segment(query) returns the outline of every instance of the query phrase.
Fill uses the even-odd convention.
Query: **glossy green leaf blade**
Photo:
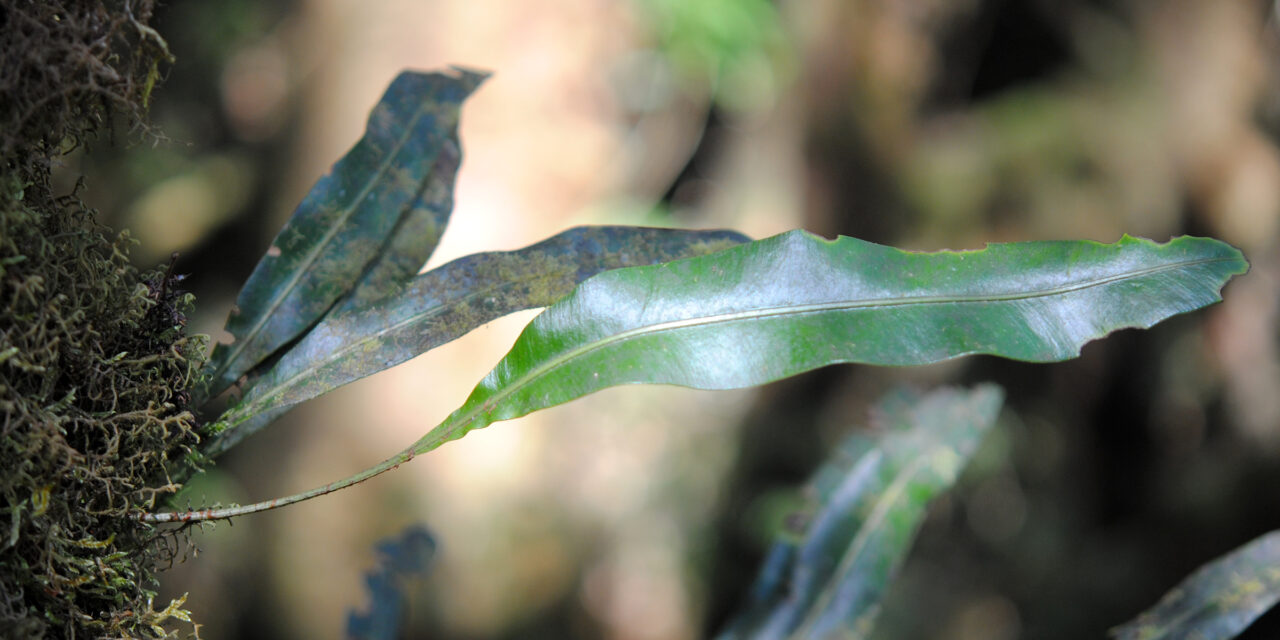
[[[1280,531],[1273,531],[1198,569],[1160,600],[1155,606],[1132,621],[1113,630],[1110,635],[1120,640],[1173,640],[1178,639],[1223,640],[1235,637],[1280,601]]]
[[[209,445],[208,452],[213,456],[261,428],[288,407],[410,359],[500,317],[520,310],[548,306],[571,292],[578,283],[602,271],[624,267],[653,264],[716,252],[750,240],[735,232],[606,226],[574,228],[520,250],[469,255],[416,277],[399,293],[348,313],[338,313],[326,318],[286,353],[281,360],[249,389],[242,401],[222,419],[228,427]]]
[[[597,276],[535,319],[496,368],[481,382],[461,408],[412,447],[419,454],[472,430],[568,401],[606,387],[630,383],[664,383],[704,389],[738,388],[766,383],[826,365],[849,362],[885,365],[920,365],[968,354],[991,354],[1028,361],[1056,361],[1075,357],[1084,343],[1125,327],[1148,327],[1164,318],[1218,301],[1220,289],[1230,277],[1248,269],[1241,252],[1217,240],[1183,237],[1164,244],[1128,237],[1109,245],[1086,241],[993,244],[980,251],[913,253],[845,237],[830,242],[800,230],[710,255],[656,266],[613,271]]]
[[[216,394],[315,323],[369,272],[371,262],[386,250],[389,238],[406,212],[413,212],[441,152],[455,135],[460,104],[486,76],[459,70],[455,75],[403,73],[393,82],[370,116],[364,137],[317,182],[279,234],[244,286],[225,328],[236,338],[233,343],[216,347],[210,359],[211,377],[208,395]],[[444,229],[448,211],[436,211],[432,227],[437,235]],[[428,251],[436,241],[427,239]]]
[[[742,610],[717,638],[721,640],[856,639],[869,637],[883,595],[908,552],[931,498],[950,487],[995,420],[1002,402],[1002,391],[994,385],[983,385],[972,390],[946,389],[923,395],[902,391],[887,396],[873,412],[872,431],[851,434],[806,486],[804,509],[788,517]]]

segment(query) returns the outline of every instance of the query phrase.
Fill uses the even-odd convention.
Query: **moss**
[[[205,356],[205,338],[185,335],[185,313],[193,302],[170,267],[141,273],[127,260],[129,238],[99,226],[78,194],[56,197],[49,188],[52,160],[123,120],[133,129],[143,128],[146,103],[168,55],[164,42],[146,23],[153,7],[151,1],[0,0],[0,263],[0,548],[0,629],[7,638],[120,638],[177,636],[176,622],[188,620],[180,602],[155,603],[156,568],[186,549],[183,541],[134,519],[180,487],[172,479],[189,473],[201,428],[187,405]]]
[[[5,417],[0,430],[0,527],[0,561],[4,598],[0,603],[0,627],[20,629],[20,637],[133,637],[148,632],[158,616],[153,605],[153,567],[175,548],[133,517],[179,487],[169,479],[198,441],[197,422],[187,407],[187,390],[195,383],[205,349],[203,340],[184,336],[183,322],[191,297],[176,288],[176,278],[160,269],[143,275],[127,263],[127,236],[110,239],[73,198],[62,198],[55,210],[37,212],[16,201],[0,212],[0,403]]]
[[[114,131],[107,123],[117,118],[130,129],[148,130],[144,113],[163,66],[171,58],[164,40],[147,25],[153,10],[153,0],[0,0],[0,131],[0,154],[9,173],[35,185],[42,185],[48,173],[50,159],[92,139],[97,133]]]

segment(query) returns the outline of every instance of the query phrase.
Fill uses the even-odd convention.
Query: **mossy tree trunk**
[[[192,302],[169,267],[142,273],[127,260],[129,238],[99,226],[79,193],[56,195],[50,186],[51,161],[119,123],[145,131],[143,113],[162,65],[170,58],[164,42],[147,24],[153,7],[151,1],[0,0],[0,269],[0,485],[0,628],[7,637],[177,637],[172,622],[188,619],[180,603],[155,603],[155,567],[181,549],[179,542],[134,519],[179,488],[170,479],[193,463],[191,452],[200,439],[199,425],[186,403],[205,356],[204,340],[185,336],[185,312]]]

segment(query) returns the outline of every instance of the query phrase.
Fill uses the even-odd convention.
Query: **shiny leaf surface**
[[[1002,402],[1002,392],[995,385],[983,385],[972,390],[944,389],[925,395],[902,391],[888,395],[872,413],[872,429],[851,434],[806,486],[804,509],[790,515],[769,554],[743,609],[719,636],[719,640],[856,639],[869,637],[883,596],[910,547],[931,498],[950,487],[995,420]]]
[[[521,250],[469,255],[413,278],[399,293],[347,313],[333,313],[293,346],[274,367],[251,387],[240,404],[222,418],[227,427],[206,449],[213,456],[266,425],[288,407],[410,359],[495,319],[520,310],[548,306],[571,292],[578,283],[604,270],[652,264],[719,251],[750,240],[737,232],[620,227],[578,227]]]
[[[370,116],[364,137],[317,182],[272,243],[241,291],[225,327],[235,341],[217,347],[211,357],[211,381],[205,395],[215,395],[316,323],[333,305],[359,285],[351,304],[385,293],[398,274],[416,272],[429,255],[448,219],[450,195],[441,193],[441,187],[451,185],[457,164],[456,130],[460,104],[486,76],[460,70],[455,75],[403,73],[394,81]]]
[[[1280,531],[1273,531],[1198,569],[1165,596],[1153,607],[1130,622],[1111,631],[1112,636],[1120,640],[1172,640],[1177,639],[1222,640],[1233,638],[1280,601]]]
[[[1128,237],[1110,245],[1084,241],[991,244],[981,251],[913,253],[845,237],[830,242],[802,231],[794,231],[708,256],[600,274],[533,320],[504,359],[475,389],[462,407],[410,448],[420,454],[475,429],[562,403],[609,386],[631,383],[662,383],[710,390],[755,386],[830,364],[852,362],[882,365],[919,365],[970,354],[990,354],[1027,361],[1058,361],[1075,357],[1084,343],[1125,327],[1148,327],[1165,318],[1218,301],[1221,286],[1248,267],[1239,251],[1217,240],[1183,237],[1164,244]]]

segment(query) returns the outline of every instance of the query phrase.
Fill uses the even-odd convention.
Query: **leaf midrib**
[[[1162,272],[1208,264],[1235,261],[1233,257],[1215,257],[1168,263],[1062,286],[1032,291],[958,296],[924,296],[851,300],[799,305],[778,306],[676,320],[633,328],[578,346],[548,360],[495,392],[492,396],[454,418],[447,420],[422,438],[412,448],[421,454],[435,446],[430,440],[437,432],[449,427],[463,427],[463,432],[471,430],[465,427],[482,412],[492,410],[505,398],[534,380],[587,353],[640,336],[694,326],[703,326],[737,321],[872,307],[894,307],[935,304],[999,302],[1050,297],[1130,279],[1139,278]]]
[[[331,225],[322,237],[322,241],[307,253],[301,265],[278,291],[260,318],[245,335],[243,339],[237,341],[238,346],[233,348],[224,364],[215,374],[215,378],[224,374],[239,357],[248,344],[258,335],[277,309],[296,286],[303,276],[367,197],[379,179],[388,172],[394,161],[400,154],[422,116],[429,110],[425,102],[415,111],[403,133],[396,141],[390,152],[352,202],[342,213],[337,224]],[[357,144],[364,141],[363,137]]]
[[[360,339],[329,353],[325,358],[305,370],[295,374],[273,387],[264,395],[243,406],[247,408],[260,407],[279,396],[285,391],[293,387],[298,380],[311,375],[317,370],[337,362],[344,356],[363,346],[415,323],[445,314],[452,308],[469,301],[505,290],[509,287],[551,279],[550,274],[526,280],[508,280],[480,289],[474,290],[444,304],[439,304],[394,323],[382,327]],[[245,421],[254,415],[256,411],[247,411],[244,419],[230,423],[232,427]]]
[[[828,607],[835,596],[831,582],[850,569],[863,555],[873,534],[883,525],[892,509],[906,492],[907,484],[921,471],[927,468],[926,465],[933,455],[937,455],[940,451],[936,449],[931,449],[912,457],[909,463],[899,468],[892,481],[877,498],[873,510],[856,535],[812,605],[808,608],[809,612],[799,626],[787,637],[796,639],[809,637],[809,631],[821,617],[822,612]]]

